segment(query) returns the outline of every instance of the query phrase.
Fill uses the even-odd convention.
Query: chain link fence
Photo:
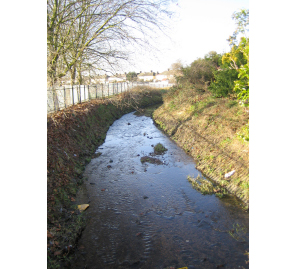
[[[68,107],[73,105],[91,100],[101,98],[99,99],[106,98],[124,92],[128,91],[135,87],[140,86],[149,86],[155,88],[159,88],[170,87],[175,84],[148,83],[150,82],[123,82],[121,83],[110,83],[91,85],[67,85],[59,87],[53,88],[49,88],[47,91],[47,113],[51,113],[55,111],[61,110]]]

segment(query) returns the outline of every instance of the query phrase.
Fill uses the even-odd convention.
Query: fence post
[[[74,88],[72,84],[72,105],[74,105]]]
[[[56,96],[54,95],[56,95],[54,90],[52,86],[52,95],[53,99],[52,97],[54,106],[54,111],[56,111]]]
[[[88,86],[88,102],[90,99],[90,95],[89,88],[89,84]]]
[[[85,88],[85,84],[84,86],[84,101],[86,101],[86,95]]]
[[[81,103],[81,85],[79,85],[79,89],[80,99],[80,105]]]
[[[64,107],[66,108],[67,107],[66,104],[66,90],[64,85]]]

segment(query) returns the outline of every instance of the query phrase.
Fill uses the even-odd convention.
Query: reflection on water
[[[86,213],[88,217],[88,224],[79,242],[75,262],[71,268],[163,268],[170,267],[178,268],[182,267],[195,268],[248,268],[246,252],[249,250],[248,215],[230,198],[219,199],[213,195],[204,196],[194,189],[187,180],[187,174],[196,177],[200,172],[196,170],[194,161],[154,126],[152,119],[145,117],[137,117],[131,113],[114,122],[108,131],[105,143],[96,151],[103,153],[99,157],[92,160],[85,170],[85,174],[88,178],[86,185],[88,195],[86,203],[90,199],[90,206]],[[162,161],[162,165],[146,163],[142,164],[139,159],[153,152],[153,146],[160,142],[168,149],[165,154],[157,157]]]

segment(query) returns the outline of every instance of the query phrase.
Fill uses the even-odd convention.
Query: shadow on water
[[[237,203],[236,199],[229,197],[220,199],[212,195],[203,195],[194,189],[187,179],[188,174],[195,177],[201,173],[195,169],[194,160],[155,127],[151,118],[145,117],[138,117],[130,113],[118,120],[110,127],[104,144],[96,150],[102,154],[90,162],[86,168],[85,175],[88,179],[85,183],[87,191],[80,198],[80,202],[85,203],[89,202],[90,206],[86,212],[88,224],[79,241],[72,268],[179,268],[183,267],[194,268],[248,268],[248,256],[244,254],[249,251],[248,214]],[[153,152],[153,146],[161,142],[168,150],[163,155],[155,156],[161,161],[161,165],[140,161],[141,157],[146,156]]]

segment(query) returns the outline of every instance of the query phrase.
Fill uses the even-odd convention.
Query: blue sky
[[[174,4],[172,8],[176,13],[171,23],[171,31],[168,33],[171,39],[164,37],[157,38],[157,45],[159,52],[155,54],[147,53],[135,55],[138,63],[134,66],[130,66],[128,71],[149,71],[151,70],[160,72],[168,69],[171,65],[179,59],[185,64],[189,64],[196,59],[203,56],[210,51],[216,51],[219,53],[229,51],[229,47],[226,39],[232,34],[235,29],[235,24],[231,17],[234,12],[244,8],[249,9],[249,0],[179,0],[178,5]]]

